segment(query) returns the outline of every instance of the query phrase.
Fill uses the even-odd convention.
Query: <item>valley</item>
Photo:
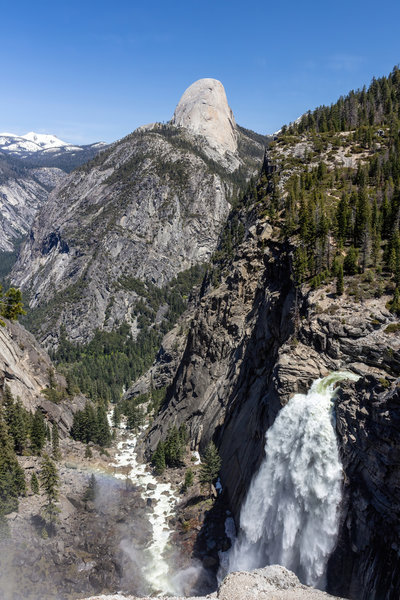
[[[4,288],[0,301],[0,465],[1,585],[5,600],[66,600],[160,596],[211,598],[346,598],[352,600],[397,600],[400,587],[399,423],[400,407],[400,70],[394,71],[331,105],[310,111],[272,136],[262,136],[237,125],[221,82],[208,78],[196,81],[184,93],[170,122],[145,125],[105,148],[95,144],[80,151],[45,138],[34,152],[28,135],[18,141],[1,137],[0,166],[4,170],[0,246],[4,251]],[[63,159],[75,154],[86,158],[70,171]],[[55,471],[46,485],[46,469]]]

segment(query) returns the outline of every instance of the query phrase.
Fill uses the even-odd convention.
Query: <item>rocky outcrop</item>
[[[30,306],[36,313],[35,332],[47,346],[56,346],[59,327],[64,323],[69,337],[76,342],[86,342],[97,328],[113,329],[117,323],[128,322],[134,336],[138,330],[136,305],[139,299],[147,302],[137,281],[148,281],[160,288],[182,271],[209,260],[217,242],[220,231],[230,209],[230,199],[260,167],[265,148],[255,136],[250,137],[241,130],[234,130],[240,146],[229,156],[209,148],[203,137],[190,131],[186,126],[156,125],[135,132],[112,146],[91,163],[71,174],[62,186],[54,191],[33,225],[29,240],[24,246],[12,274],[12,281],[30,294]],[[196,103],[202,103],[200,95]]]
[[[175,110],[172,123],[177,126],[186,128],[196,135],[203,136],[209,145],[222,154],[228,152],[235,153],[237,149],[237,136],[235,122],[232,110],[229,108],[223,84],[217,80],[206,77],[195,82],[185,91]]]
[[[48,383],[48,372],[52,367],[50,359],[45,351],[41,348],[32,335],[19,324],[15,322],[6,321],[6,327],[0,327],[0,383],[2,388],[8,385],[14,397],[20,397],[25,407],[29,410],[34,410],[42,397],[41,392]]]
[[[175,326],[164,337],[153,365],[138,379],[133,384],[124,394],[124,400],[150,392],[151,388],[157,389],[166,388],[171,384],[176,371],[182,358],[186,343],[186,337],[190,320],[193,312],[189,309]]]
[[[368,295],[358,302],[350,295],[337,296],[329,283],[314,290],[304,286],[295,293],[291,278],[293,247],[278,238],[267,217],[259,213],[256,203],[247,206],[245,238],[231,259],[217,266],[222,275],[216,285],[206,278],[198,305],[193,315],[184,353],[166,397],[166,401],[147,436],[147,450],[150,454],[172,425],[186,424],[189,428],[192,448],[202,451],[211,438],[217,443],[222,460],[221,479],[228,505],[238,520],[241,503],[252,477],[262,460],[265,434],[281,407],[297,392],[307,392],[314,380],[336,370],[349,370],[360,375],[359,389],[366,389],[371,373],[381,385],[390,386],[400,372],[400,337],[392,332],[394,317],[387,308],[389,297]],[[341,550],[329,567],[330,590],[358,600],[361,588],[366,597],[392,599],[393,584],[379,572],[379,538],[385,516],[385,510],[373,521],[367,504],[374,494],[377,514],[381,502],[390,510],[390,497],[397,494],[396,480],[388,474],[396,471],[396,450],[391,449],[389,441],[397,439],[396,411],[388,407],[379,412],[379,419],[386,418],[387,431],[374,425],[373,418],[358,418],[363,402],[353,391],[349,397],[349,406],[338,417],[338,427],[342,427],[344,460],[350,490],[359,487],[361,480],[367,481],[368,490],[358,504],[353,496],[343,511],[343,522],[340,530]],[[377,457],[372,450],[365,452],[366,445],[379,433],[384,441]],[[395,562],[397,529],[387,540],[393,551],[393,577],[397,578]],[[373,475],[381,461],[388,471]],[[384,482],[391,491],[389,496],[381,492]],[[362,522],[369,524],[370,532],[364,535]],[[339,582],[340,564],[343,568],[342,587]],[[387,596],[380,595],[380,580]]]
[[[15,241],[26,235],[29,231],[37,212],[47,198],[50,190],[54,188],[65,177],[65,173],[59,169],[28,169],[16,164],[16,159],[11,164],[8,159],[0,155],[0,251],[13,251]]]
[[[337,598],[320,591],[301,584],[297,577],[291,572],[279,565],[274,565],[249,572],[243,572],[231,573],[224,579],[217,592],[206,596],[196,596],[196,600],[208,600],[215,599],[226,600],[327,600]],[[95,596],[85,600],[139,600],[135,597],[117,594],[110,596],[105,595]],[[183,598],[173,597],[177,600],[184,600]],[[185,600],[195,600],[194,598],[186,598]],[[164,596],[166,600],[171,600]]]
[[[9,154],[5,148],[0,153],[0,251],[13,252],[16,243],[28,234],[38,210],[46,201],[51,190],[60,185],[69,170],[78,166],[94,157],[100,150],[104,149],[105,144],[95,145],[85,147],[77,147],[70,151],[65,148],[53,148],[37,152],[27,150],[14,156]]]
[[[52,363],[47,354],[36,341],[32,335],[19,323],[6,320],[6,325],[0,328],[0,401],[6,385],[8,386],[14,398],[20,398],[25,408],[31,412],[35,411],[38,406],[49,423],[57,423],[61,437],[68,437],[73,421],[74,412],[84,409],[86,399],[80,395],[63,400],[58,404],[47,400],[42,391],[49,385],[49,371],[54,369]],[[65,379],[56,373],[55,378],[60,388],[65,388]]]
[[[147,437],[148,453],[152,451],[171,425],[188,424],[193,448],[203,450],[212,437],[217,442],[222,459],[222,482],[236,517],[250,481],[262,458],[265,432],[280,409],[294,393],[307,391],[314,380],[335,370],[349,369],[363,376],[371,372],[390,379],[400,368],[400,338],[385,331],[393,317],[385,306],[387,298],[365,300],[361,305],[347,296],[332,298],[328,287],[313,291],[306,289],[296,297],[291,281],[291,248],[275,238],[267,219],[258,219],[254,210],[248,217],[248,230],[244,241],[237,251],[219,285],[206,287],[193,316],[184,353],[162,409]]]
[[[329,564],[329,588],[332,592],[360,600],[395,600],[398,596],[400,585],[400,420],[400,382],[399,378],[390,385],[387,379],[369,376],[341,389],[336,404],[337,428],[345,477],[343,510],[339,542]]]

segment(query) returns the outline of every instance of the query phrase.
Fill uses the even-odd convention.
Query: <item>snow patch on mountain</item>
[[[45,134],[40,134],[33,132],[29,132],[23,136],[19,136],[15,134],[3,132],[5,133],[0,133],[0,149],[4,151],[12,153],[29,152],[35,152],[45,150],[51,148],[59,148],[68,146],[72,146],[53,135]]]
[[[17,156],[21,156],[33,153],[42,152],[46,153],[65,152],[74,152],[81,151],[83,147],[66,142],[51,134],[42,134],[34,132],[29,132],[22,136],[6,132],[0,133],[0,151]],[[95,148],[107,145],[101,141],[88,146],[96,147]]]

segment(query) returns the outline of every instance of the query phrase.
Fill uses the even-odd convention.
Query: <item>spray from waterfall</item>
[[[295,572],[304,583],[317,587],[324,587],[324,575],[328,558],[335,545],[338,532],[338,514],[342,491],[342,469],[339,457],[334,427],[333,404],[336,383],[345,379],[358,380],[356,375],[346,372],[337,372],[314,382],[308,394],[296,394],[279,413],[272,427],[266,432],[265,459],[252,481],[240,513],[240,531],[228,555],[228,571],[250,570],[272,564],[280,564]]]

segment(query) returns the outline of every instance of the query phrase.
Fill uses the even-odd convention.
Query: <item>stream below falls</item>
[[[170,571],[170,567],[165,556],[172,531],[169,526],[168,520],[174,513],[175,505],[178,499],[176,492],[169,483],[160,482],[151,474],[148,465],[138,462],[136,447],[137,443],[137,434],[125,430],[124,437],[117,445],[117,451],[111,466],[119,468],[126,467],[124,473],[115,473],[115,477],[121,479],[129,478],[134,484],[143,487],[143,496],[146,500],[150,499],[153,512],[150,512],[148,517],[153,529],[152,538],[145,552],[146,556],[142,557],[141,563],[143,564],[142,573],[152,593],[161,594],[174,594],[178,592]],[[129,553],[129,548],[124,549]]]

